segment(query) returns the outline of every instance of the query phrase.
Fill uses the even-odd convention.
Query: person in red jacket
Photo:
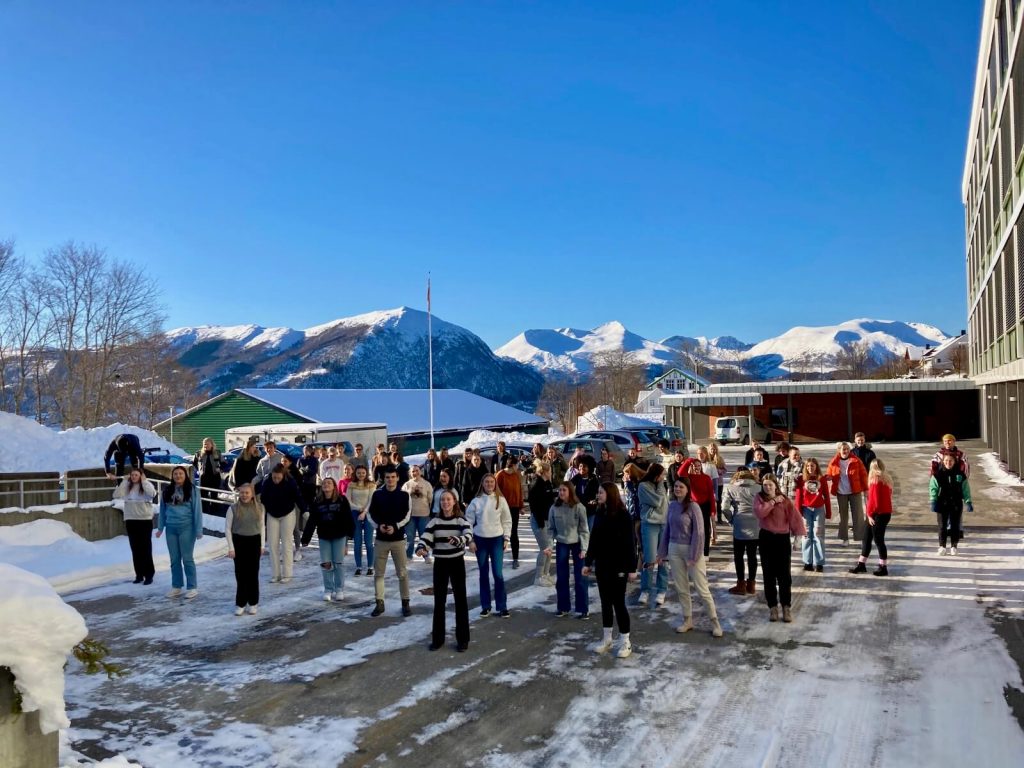
[[[690,497],[701,509],[704,526],[704,558],[709,557],[711,543],[714,536],[714,522],[716,515],[716,496],[714,479],[705,473],[699,459],[691,458],[683,461],[679,468],[677,473],[679,477],[688,477],[690,484]]]
[[[867,470],[858,458],[852,454],[850,444],[842,441],[836,454],[830,462],[827,471],[830,481],[832,495],[837,496],[840,517],[839,528],[839,539],[843,541],[844,545],[849,543],[849,521],[851,510],[855,540],[861,540],[863,533],[863,502],[862,495],[867,489],[868,481]]]
[[[824,521],[831,518],[831,504],[827,477],[822,475],[817,459],[809,458],[804,464],[802,472],[794,482],[795,495],[794,502],[797,509],[802,515],[808,531],[803,538],[802,555],[805,571],[813,571],[822,572],[825,561],[824,544],[822,535],[825,525]]]
[[[892,479],[881,460],[876,459],[872,462],[869,474],[866,514],[868,524],[865,528],[862,544],[861,554],[856,565],[849,570],[853,574],[866,573],[866,562],[871,552],[872,542],[877,544],[879,556],[879,566],[872,574],[876,576],[887,576],[887,549],[885,541],[885,534],[892,515]]]

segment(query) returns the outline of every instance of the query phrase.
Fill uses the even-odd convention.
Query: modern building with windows
[[[1020,473],[1024,462],[1024,303],[1024,93],[1024,35],[1021,28],[1021,0],[985,0],[961,195],[965,212],[970,374],[981,389],[983,434],[989,446],[999,453],[1013,471]]]

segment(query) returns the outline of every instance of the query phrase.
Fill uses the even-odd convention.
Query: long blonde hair
[[[708,453],[712,461],[718,469],[725,469],[725,462],[719,451],[719,447],[717,443],[713,442],[707,446]]]
[[[886,469],[884,464],[880,459],[876,459],[871,462],[868,477],[868,484],[882,483],[892,488],[893,482],[891,475]]]

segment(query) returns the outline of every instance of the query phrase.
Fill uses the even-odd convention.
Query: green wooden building
[[[376,422],[387,424],[389,439],[398,442],[404,454],[425,452],[430,443],[430,402],[428,389],[268,389],[252,388],[234,390],[217,396],[155,425],[154,430],[189,453],[199,450],[204,437],[211,437],[223,449],[225,431],[231,428],[272,424],[305,423]],[[548,421],[533,414],[458,389],[436,389],[434,393],[434,438],[436,447],[451,446],[463,440],[476,428],[503,432],[514,431],[541,435],[547,433]]]

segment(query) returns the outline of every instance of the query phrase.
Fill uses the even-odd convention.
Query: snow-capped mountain
[[[935,346],[949,337],[940,330],[927,324],[857,318],[834,326],[795,327],[778,336],[750,345],[730,336],[713,337],[675,335],[656,343],[627,330],[620,322],[609,322],[590,331],[569,328],[525,331],[497,349],[495,354],[522,362],[542,372],[569,374],[588,372],[592,367],[595,354],[612,351],[634,352],[639,362],[649,365],[677,364],[688,356],[700,362],[702,368],[725,368],[740,369],[754,378],[770,378],[789,375],[793,371],[811,369],[829,372],[836,369],[836,358],[847,346],[857,343],[866,344],[868,353],[877,364],[910,351],[911,358],[919,358],[926,345]]]
[[[240,386],[280,386],[302,388],[424,388],[428,386],[427,313],[406,307],[343,318],[307,329],[267,328],[255,325],[182,327],[165,333],[180,362],[194,369],[202,381],[216,393]],[[481,339],[468,330],[433,316],[432,323],[435,388],[459,388],[510,404],[535,404],[543,383],[540,375],[529,367],[494,354]]]

